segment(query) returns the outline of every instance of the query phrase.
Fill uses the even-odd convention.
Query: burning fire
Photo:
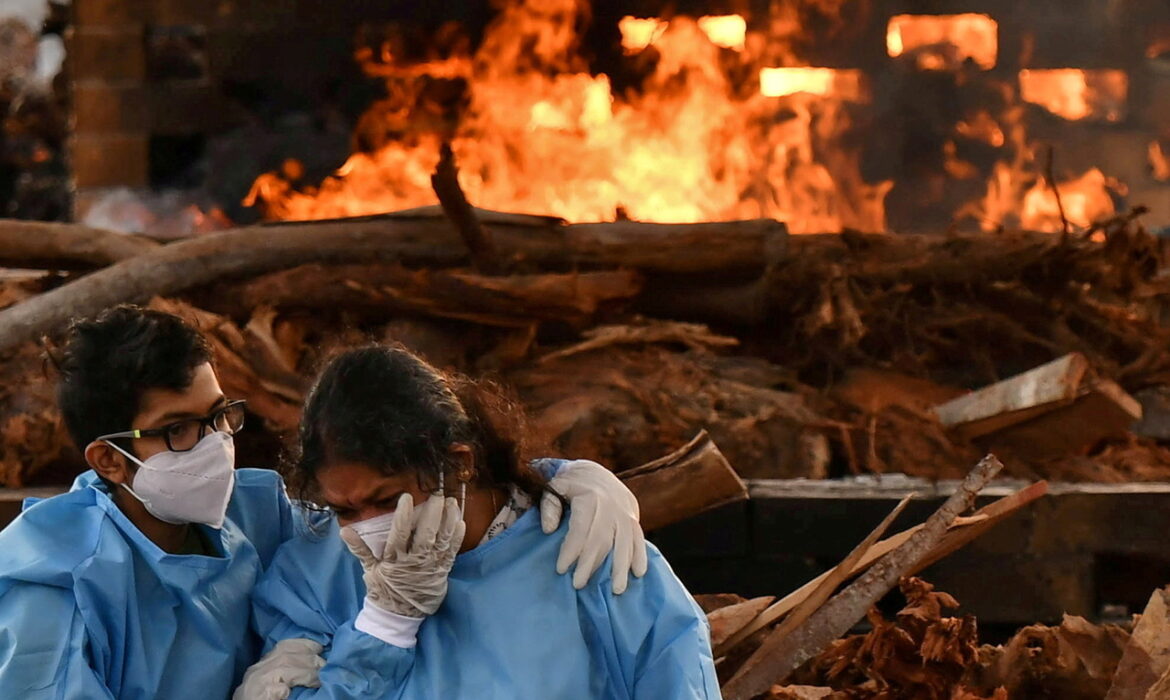
[[[985,71],[995,67],[998,56],[998,24],[990,16],[979,14],[959,14],[955,15],[898,15],[891,18],[887,31],[887,49],[890,56],[895,58],[905,55],[914,56],[919,68],[925,70],[947,70],[958,69],[968,58]]]
[[[1022,70],[1019,75],[1021,95],[1025,101],[1039,105],[1051,112],[1068,120],[1094,119],[1116,122],[1123,118],[1128,91],[1128,78],[1126,72],[1119,70],[1082,70],[1066,68],[1041,70]]]
[[[763,96],[778,97],[802,93],[857,102],[865,101],[865,94],[863,76],[861,71],[808,67],[763,68],[760,73],[760,91]]]
[[[703,16],[698,21],[699,27],[716,46],[741,51],[745,48],[746,36],[746,20],[740,15],[726,15],[724,16]]]
[[[781,70],[791,88],[763,94],[742,91],[721,63],[724,48],[742,49],[748,44],[746,22],[741,16],[660,19],[625,17],[619,24],[626,53],[654,45],[658,61],[638,92],[615,96],[607,76],[586,73],[578,52],[578,19],[588,9],[583,0],[510,0],[487,30],[477,53],[465,60],[469,102],[453,134],[413,130],[369,120],[381,130],[407,134],[356,154],[317,188],[296,190],[278,172],[259,178],[250,197],[273,219],[312,219],[371,214],[434,203],[429,181],[441,141],[450,139],[460,166],[462,185],[472,203],[486,208],[561,216],[572,221],[610,221],[620,212],[639,221],[688,222],[771,217],[787,222],[794,232],[836,231],[844,227],[873,231],[885,230],[883,201],[889,183],[868,184],[859,175],[856,146],[835,146],[851,123],[843,101],[860,96],[861,72],[810,68]],[[393,65],[370,71],[388,78],[391,95],[400,94],[425,67]],[[401,111],[382,107],[386,119],[403,120]],[[744,67],[763,61],[739,52]],[[440,62],[449,74],[453,58]]]
[[[646,76],[640,86],[615,94],[607,75],[590,73],[581,55],[581,29],[590,11],[586,0],[501,0],[501,8],[474,54],[456,51],[411,64],[390,46],[358,52],[366,74],[386,79],[388,96],[363,115],[354,141],[363,145],[335,173],[313,188],[297,186],[304,173],[294,161],[257,179],[248,198],[270,218],[303,220],[373,214],[435,203],[429,180],[442,142],[450,141],[457,157],[464,191],[475,205],[498,210],[553,215],[573,221],[604,221],[623,216],[646,221],[689,222],[770,217],[786,222],[793,233],[886,229],[885,200],[893,181],[868,182],[862,175],[861,153],[880,133],[861,131],[870,96],[863,71],[807,66],[794,48],[802,38],[800,13],[780,9],[763,30],[751,29],[742,15],[654,18],[623,17],[619,23],[622,49],[630,56],[654,47],[642,60]],[[1064,227],[1056,192],[1068,223],[1082,227],[1113,212],[1112,182],[1097,169],[1054,187],[1041,176],[1024,124],[1026,110],[1012,101],[1012,87],[999,83],[1008,105],[967,110],[952,126],[939,154],[937,175],[922,196],[943,182],[988,183],[982,197],[965,192],[966,204],[955,202],[956,217],[990,229],[1003,225],[1059,232]],[[985,15],[895,16],[887,27],[889,55],[911,57],[921,69],[957,69],[970,62],[985,70],[996,66],[997,24]],[[1019,74],[1022,97],[1068,118],[1118,119],[1128,85],[1121,71],[1031,71]],[[425,85],[448,85],[455,107],[429,102]],[[971,143],[1001,159],[982,163],[971,157]]]
[[[668,23],[657,18],[637,18],[630,16],[625,16],[619,22],[619,28],[622,38],[621,42],[624,50],[628,54],[638,53],[654,43],[656,39],[660,37],[665,30]]]

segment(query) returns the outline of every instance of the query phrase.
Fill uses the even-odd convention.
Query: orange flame
[[[462,185],[470,201],[485,208],[555,215],[574,221],[610,221],[621,212],[636,220],[686,222],[768,217],[786,221],[794,233],[835,231],[845,227],[873,231],[885,230],[884,198],[891,183],[867,184],[860,175],[857,145],[838,146],[850,123],[843,99],[861,99],[860,72],[804,68],[808,89],[776,97],[742,91],[723,64],[722,47],[764,46],[764,41],[748,42],[744,18],[709,17],[698,20],[680,16],[669,20],[624,18],[619,24],[627,53],[654,44],[657,62],[640,89],[615,97],[606,75],[591,75],[579,57],[578,20],[588,11],[584,0],[508,0],[487,30],[474,58],[439,63],[464,69],[469,102],[452,134],[388,127],[405,116],[387,107],[372,111],[361,120],[381,138],[379,147],[354,154],[338,171],[315,188],[296,190],[279,174],[259,177],[251,195],[271,218],[310,219],[370,214],[434,203],[429,181],[441,141],[450,140],[459,162]],[[408,71],[381,69],[394,93],[406,76],[417,75],[417,66]],[[746,68],[763,61],[744,50],[738,55]],[[409,135],[384,141],[386,132]]]
[[[866,96],[862,73],[858,70],[844,70],[814,67],[781,67],[760,69],[760,89],[762,96],[777,97],[803,93],[825,97],[830,97],[857,102],[864,101]]]
[[[1148,156],[1151,169],[1154,179],[1161,181],[1170,181],[1170,160],[1165,153],[1159,140],[1154,140],[1149,144],[1148,151]]]
[[[1064,69],[1020,70],[1019,77],[1022,99],[1041,106],[1054,114],[1069,120],[1094,119],[1115,122],[1123,119],[1128,90],[1128,75],[1122,70],[1084,70],[1065,68]]]
[[[915,56],[918,67],[925,70],[941,70],[956,69],[969,59],[985,71],[995,67],[998,56],[998,23],[989,16],[980,14],[959,14],[955,15],[897,15],[891,18],[887,30],[887,49],[890,56],[895,58],[905,55]]]
[[[638,53],[654,43],[657,38],[665,31],[668,23],[657,18],[636,18],[632,16],[625,16],[619,22],[619,29],[622,38],[621,43],[626,53],[631,54]]]
[[[705,33],[713,44],[725,48],[741,51],[745,48],[746,34],[746,21],[741,15],[726,15],[722,16],[702,16],[698,21],[699,28]]]

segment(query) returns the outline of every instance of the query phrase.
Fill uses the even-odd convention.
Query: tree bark
[[[640,508],[640,521],[644,530],[651,531],[684,520],[709,509],[749,498],[746,486],[738,476],[705,431],[701,431],[690,443],[664,457],[636,468],[617,474],[636,497]]]
[[[53,223],[0,219],[0,267],[61,270],[86,270],[100,268],[156,249],[161,245],[150,239],[73,224]]]

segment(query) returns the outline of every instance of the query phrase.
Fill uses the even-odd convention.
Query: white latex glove
[[[566,463],[550,481],[541,503],[542,530],[549,535],[559,527],[563,514],[563,504],[551,490],[563,496],[569,501],[570,511],[568,531],[558,557],[557,572],[563,574],[575,560],[576,566],[573,577],[573,587],[582,590],[612,548],[612,591],[619,595],[626,590],[630,572],[636,577],[644,576],[648,565],[646,544],[639,522],[639,508],[635,497],[615,475],[603,466],[589,460],[579,460]]]
[[[434,613],[439,607],[447,593],[448,575],[464,537],[465,527],[455,499],[434,495],[415,511],[412,496],[404,493],[399,501],[384,551],[376,556],[352,528],[342,528],[341,537],[362,565],[367,592],[365,603],[399,616],[421,619]]]
[[[296,638],[279,641],[271,651],[246,670],[241,683],[232,696],[232,700],[286,700],[294,686],[319,687],[319,670],[326,664],[320,654],[324,647],[318,643],[308,639]]]

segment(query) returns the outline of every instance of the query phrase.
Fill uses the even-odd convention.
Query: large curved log
[[[396,262],[443,267],[465,264],[469,257],[463,241],[446,218],[426,214],[255,226],[220,232],[167,245],[123,261],[0,312],[0,354],[62,327],[71,317],[92,315],[112,305],[174,294],[219,280],[239,278],[315,262],[326,264],[369,262]],[[507,218],[508,223],[492,224],[497,251],[520,269],[566,270],[581,267],[623,267],[663,272],[759,273],[782,253],[787,232],[783,224],[770,220],[679,225],[624,222],[566,225],[541,217]]]
[[[0,219],[0,267],[63,270],[85,270],[99,268],[160,248],[160,244],[150,239],[75,224],[53,223]]]

